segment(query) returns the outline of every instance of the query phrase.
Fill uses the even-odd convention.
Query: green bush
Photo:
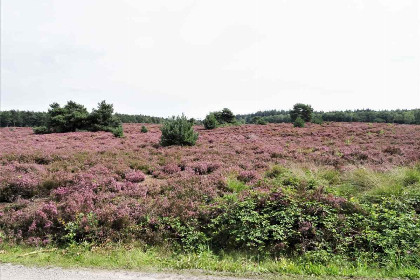
[[[296,118],[296,119],[293,124],[295,128],[296,127],[300,127],[303,128],[305,125],[305,121],[300,117]]]
[[[216,118],[214,113],[211,113],[207,115],[203,122],[205,129],[213,129],[217,128],[218,124],[218,122]]]
[[[147,133],[148,131],[147,127],[143,125],[141,128],[141,133]]]
[[[410,204],[405,198],[393,197],[381,197],[373,203],[369,201],[360,202],[335,196],[323,187],[318,185],[310,186],[303,178],[288,178],[299,183],[291,185],[281,183],[282,187],[274,188],[268,193],[243,190],[246,194],[236,194],[236,200],[232,195],[226,196],[215,204],[209,215],[207,234],[212,248],[219,249],[226,251],[233,250],[257,251],[263,254],[271,253],[276,256],[283,255],[310,257],[322,253],[315,262],[322,263],[336,256],[349,260],[361,260],[382,265],[420,265],[420,221],[414,205]],[[284,176],[283,171],[274,173],[272,179],[282,179]]]
[[[33,130],[35,134],[46,134],[50,133],[49,129],[45,126],[41,126],[37,127],[34,127]]]
[[[120,127],[113,128],[109,128],[109,131],[114,134],[113,135],[118,138],[120,138],[124,137],[123,129],[122,126],[118,126]],[[104,130],[104,131],[108,131],[108,130]]]
[[[318,116],[317,116],[312,119],[312,123],[321,125],[322,123],[323,125],[323,121],[322,117]]]
[[[86,128],[89,131],[107,131],[111,129],[116,129],[121,126],[121,122],[118,118],[114,116],[114,110],[112,104],[107,104],[104,100],[98,104],[98,108],[93,110],[89,115],[87,119],[87,123]]]
[[[183,146],[194,146],[198,138],[198,133],[194,132],[193,128],[193,124],[183,115],[181,116],[173,117],[165,122],[161,128],[162,134],[160,142],[162,146],[178,145]]]
[[[290,115],[292,122],[295,122],[298,117],[302,118],[305,122],[310,122],[312,118],[313,109],[310,105],[306,105],[301,103],[296,103],[293,108],[290,112]]]
[[[268,123],[263,117],[257,116],[259,117],[255,117],[253,121],[254,124],[262,125],[266,125]]]
[[[222,111],[218,111],[213,113],[218,123],[223,125],[224,124],[236,124],[237,122],[235,116],[230,109],[226,108],[225,107]]]

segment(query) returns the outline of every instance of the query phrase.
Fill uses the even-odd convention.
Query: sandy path
[[[202,276],[184,274],[168,273],[153,273],[126,271],[113,271],[90,269],[65,269],[59,268],[31,267],[27,267],[19,265],[4,264],[0,264],[0,280],[246,280],[242,278],[222,277],[202,275]]]

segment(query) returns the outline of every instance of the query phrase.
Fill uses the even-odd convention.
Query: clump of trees
[[[194,146],[198,138],[198,133],[195,132],[193,128],[194,123],[192,122],[183,115],[181,116],[173,117],[165,121],[161,128],[162,133],[160,143],[163,146],[177,145],[184,146]]]
[[[56,133],[73,132],[82,130],[83,131],[101,131],[112,132],[117,137],[123,137],[123,131],[120,120],[114,115],[113,104],[108,104],[104,101],[100,102],[97,109],[93,109],[90,114],[84,106],[73,101],[69,101],[66,105],[62,107],[57,103],[51,104],[47,114],[45,125],[34,128],[34,133],[39,134]]]
[[[300,117],[303,121],[308,122],[310,122],[312,119],[313,108],[309,105],[304,104],[300,103],[296,103],[293,108],[290,112],[290,116],[293,123],[294,122]]]
[[[235,116],[230,109],[226,108],[222,109],[224,110],[209,113],[206,117],[203,122],[203,124],[206,129],[212,129],[216,128],[220,126],[231,125],[237,124],[238,123]]]

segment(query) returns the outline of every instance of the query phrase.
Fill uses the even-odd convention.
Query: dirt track
[[[19,265],[4,264],[0,264],[0,280],[229,280],[245,280],[244,278],[218,277],[205,275],[201,276],[184,274],[168,273],[153,273],[126,271],[113,271],[89,269],[69,269],[55,268],[33,267],[27,267]]]

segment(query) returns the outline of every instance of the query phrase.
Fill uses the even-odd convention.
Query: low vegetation
[[[104,132],[80,132],[61,134],[35,135],[28,128],[2,129],[0,135],[0,173],[0,236],[4,253],[2,260],[17,262],[31,262],[30,258],[16,258],[16,254],[58,247],[56,251],[39,255],[51,259],[60,254],[59,261],[92,265],[115,248],[115,254],[138,255],[146,259],[152,256],[160,256],[154,264],[159,267],[211,269],[234,272],[276,272],[324,275],[395,276],[419,277],[420,259],[420,165],[419,131],[416,126],[379,124],[306,124],[305,128],[295,129],[291,124],[228,126],[212,130],[201,129],[198,140],[192,122],[182,116],[170,120],[163,127],[148,125],[149,133],[141,133],[139,125],[124,125],[125,139],[117,139]],[[121,259],[119,265],[135,266]],[[163,138],[165,145],[159,145]],[[80,257],[74,257],[77,250]]]

